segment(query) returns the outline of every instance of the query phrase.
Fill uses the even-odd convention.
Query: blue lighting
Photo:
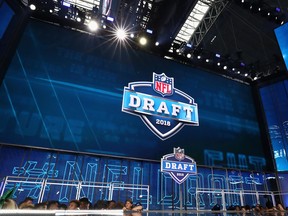
[[[153,32],[152,30],[148,29],[145,31],[150,34],[154,33]]]

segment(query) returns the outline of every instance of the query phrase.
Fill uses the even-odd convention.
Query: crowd
[[[254,206],[244,205],[246,206],[237,206],[239,205],[234,206],[230,206],[227,210],[231,211],[235,211],[245,213],[254,212],[259,213],[264,212],[262,213],[276,212],[280,211],[281,212],[287,211],[286,210],[280,202],[277,202],[276,206],[274,206],[272,202],[269,198],[270,197],[265,197],[267,200],[265,204],[265,206],[258,204]]]
[[[18,205],[13,199],[9,198],[5,199],[3,204],[2,205],[2,209],[31,209],[58,210],[90,210],[95,209],[99,210],[110,209],[121,209],[125,211],[142,211],[143,207],[139,202],[134,205],[131,199],[128,199],[123,203],[119,201],[117,202],[114,200],[104,201],[106,200],[98,200],[94,205],[87,199],[89,198],[84,197],[78,200],[71,200],[67,205],[55,200],[39,203],[35,204],[33,203],[33,199],[30,197],[28,197],[20,203]]]

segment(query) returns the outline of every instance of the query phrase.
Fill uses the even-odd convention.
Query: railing
[[[197,188],[196,191],[196,201],[197,199],[196,205],[196,209],[199,210],[202,208],[199,205],[200,201],[200,196],[204,194],[212,195],[217,194],[218,197],[221,197],[221,203],[222,209],[223,211],[227,210],[226,208],[227,204],[226,199],[226,195],[228,196],[230,195],[239,196],[240,202],[239,206],[245,206],[244,200],[244,196],[251,195],[252,195],[256,197],[256,203],[259,204],[260,202],[260,196],[262,196],[271,200],[274,206],[276,205],[275,199],[275,195],[273,192],[269,191],[258,191],[240,190],[236,190],[230,191],[232,190],[218,189],[211,189],[201,188]],[[282,195],[281,193],[277,193],[277,195]]]
[[[36,188],[40,191],[35,194],[34,192],[34,197],[38,197],[38,203],[42,203],[47,187],[54,186],[68,186],[76,189],[75,197],[72,199],[79,199],[80,197],[81,191],[85,188],[91,189],[96,188],[100,190],[106,189],[108,192],[108,200],[113,200],[113,193],[117,190],[131,190],[140,192],[139,199],[140,197],[142,205],[145,210],[149,210],[149,185],[126,184],[117,182],[96,182],[82,181],[74,180],[52,179],[48,179],[30,178],[28,179],[24,177],[6,176],[3,180],[0,186],[0,196],[2,196],[7,188],[7,186],[12,184],[16,185],[17,184],[23,186],[23,185],[27,188]],[[144,200],[147,203],[143,203]],[[146,209],[144,208],[146,205]]]

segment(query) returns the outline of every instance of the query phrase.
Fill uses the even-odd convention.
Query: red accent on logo
[[[160,92],[164,94],[171,93],[172,93],[172,85],[168,84],[163,82],[155,81],[155,89]]]

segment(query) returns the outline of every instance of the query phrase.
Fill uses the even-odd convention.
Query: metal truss
[[[204,37],[214,23],[225,7],[229,2],[226,0],[198,0],[190,14],[182,26],[180,30],[174,40],[172,44],[177,44],[181,46],[182,43],[189,44],[194,47],[197,47],[201,42]],[[172,46],[169,50],[172,51]]]
[[[212,26],[216,20],[228,3],[228,1],[226,0],[217,0],[212,2],[214,3],[211,3],[211,1],[204,0],[200,0],[204,3],[205,1],[205,4],[209,4],[210,6],[209,10],[208,10],[206,15],[193,34],[188,42],[189,43],[196,47],[200,44],[206,34]]]

